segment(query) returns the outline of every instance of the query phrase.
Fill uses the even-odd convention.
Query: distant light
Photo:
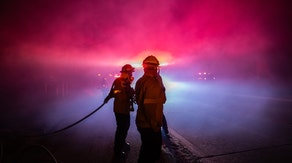
[[[137,69],[138,68],[142,68],[142,64],[140,63],[132,63],[132,66]]]
[[[166,62],[162,63],[158,66],[166,66],[170,65]]]
[[[215,80],[216,79],[213,73],[211,73],[206,71],[202,71],[204,72],[198,72],[196,76],[195,74],[195,79],[200,80]]]

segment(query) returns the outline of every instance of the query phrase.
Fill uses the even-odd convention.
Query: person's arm
[[[114,97],[114,89],[116,81],[117,80],[115,80],[112,85],[110,90],[109,93],[104,100],[104,103],[107,103],[110,99]]]

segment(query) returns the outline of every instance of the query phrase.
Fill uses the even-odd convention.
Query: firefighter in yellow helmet
[[[140,163],[144,162],[151,163],[159,160],[161,151],[162,143],[162,138],[161,129],[163,122],[163,106],[166,101],[165,88],[161,77],[159,74],[159,62],[155,56],[151,55],[143,59],[143,64],[144,72],[143,77],[139,78],[135,86],[135,94],[136,100],[138,107],[136,119],[136,125],[139,132],[141,136],[141,143],[142,141],[138,162]]]
[[[132,75],[133,71],[134,73],[134,68],[129,64],[125,64],[122,68],[120,72],[121,73],[119,78],[115,79],[113,83],[110,91],[106,98],[104,99],[104,103],[108,103],[109,99],[114,98],[114,106],[113,110],[115,115],[117,128],[116,128],[114,144],[114,153],[116,157],[125,157],[125,152],[129,149],[130,145],[126,141],[126,139],[130,125],[130,111],[134,111],[133,104],[134,93],[134,89],[131,86],[132,81],[133,83],[134,78]]]

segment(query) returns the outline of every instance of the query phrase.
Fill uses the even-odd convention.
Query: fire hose
[[[78,124],[86,119],[92,115],[100,109],[105,105],[105,102],[100,105],[100,106],[90,113],[81,119],[65,127],[55,131],[48,133],[41,134],[37,135],[17,135],[20,136],[22,138],[34,138],[51,136],[57,134],[74,126]],[[57,163],[57,159],[55,157],[45,146],[38,144],[28,144],[27,146],[26,144],[23,148],[19,149],[21,151],[18,151],[17,156],[18,154],[17,159],[20,159],[21,157],[20,153],[21,154],[26,150],[28,150],[34,148],[41,150],[48,154],[49,157],[53,162]],[[3,161],[4,157],[4,145],[1,141],[0,148],[0,163]]]
[[[46,133],[38,135],[27,135],[23,137],[42,137],[51,136],[61,132],[70,128],[76,125],[86,119],[92,115],[100,109],[105,105],[105,102],[102,104],[97,108],[89,114],[84,117],[81,119],[72,124],[58,130],[48,133]]]

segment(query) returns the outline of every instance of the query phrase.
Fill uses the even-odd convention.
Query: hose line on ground
[[[97,108],[89,114],[81,119],[72,124],[65,127],[61,129],[48,133],[37,135],[26,135],[23,137],[42,137],[51,136],[61,132],[70,128],[76,125],[86,119],[92,115],[97,111],[103,107],[105,103],[102,104]]]
[[[39,155],[35,155],[36,154],[30,153],[34,155],[31,155],[32,156],[27,155],[23,155],[28,153],[24,153],[30,150],[33,150],[34,148],[40,150],[44,151],[54,163],[57,163],[58,162],[54,155],[53,155],[49,149],[42,145],[38,144],[30,144],[23,147],[24,148],[18,149],[21,151],[17,151],[20,153],[17,153],[15,158],[12,159],[16,159],[12,161],[17,163],[25,161],[25,162],[29,161],[33,161],[36,162]],[[44,159],[42,158],[41,157],[42,161],[44,161],[46,160],[42,160]],[[27,160],[27,159],[31,159],[32,160]],[[25,160],[20,160],[23,159]]]

